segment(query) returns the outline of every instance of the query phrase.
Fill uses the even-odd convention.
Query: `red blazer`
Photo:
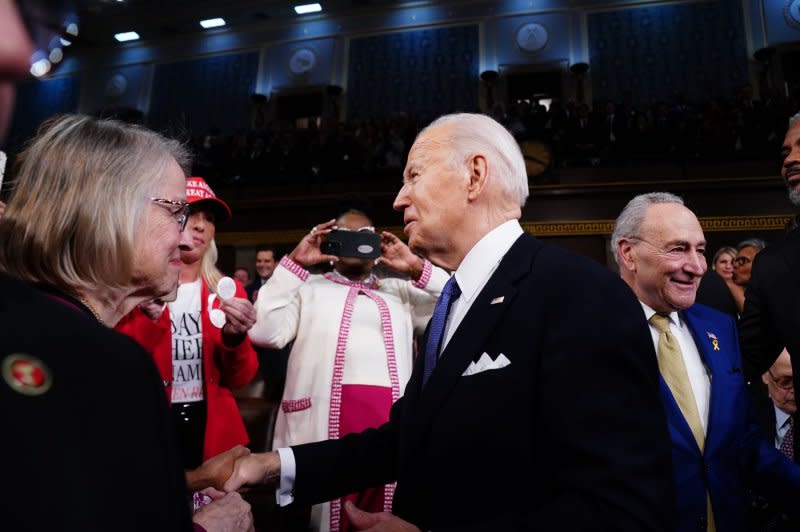
[[[241,388],[250,382],[258,370],[257,356],[247,336],[236,348],[229,348],[224,345],[221,330],[211,324],[206,303],[210,293],[204,280],[201,289],[201,306],[204,394],[207,404],[207,418],[203,456],[203,461],[239,444],[247,444],[249,439],[231,389]],[[116,330],[133,338],[152,356],[165,386],[166,398],[171,400],[172,374],[172,346],[170,317],[168,307],[157,322],[153,322],[138,307],[117,324]],[[244,288],[237,282],[236,297],[247,298]],[[213,308],[219,307],[219,299],[215,299]]]

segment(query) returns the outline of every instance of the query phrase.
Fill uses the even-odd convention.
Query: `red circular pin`
[[[10,355],[4,358],[2,362],[2,372],[3,378],[8,386],[17,392],[25,395],[34,396],[40,395],[48,391],[52,384],[52,377],[50,372],[46,365],[39,359],[30,355],[17,353]]]

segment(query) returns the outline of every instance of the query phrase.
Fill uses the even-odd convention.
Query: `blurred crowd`
[[[573,101],[520,100],[509,106],[494,104],[490,115],[508,129],[518,141],[539,141],[547,152],[547,167],[643,165],[654,163],[700,164],[737,160],[769,160],[777,153],[786,128],[786,120],[799,106],[794,98],[780,104],[770,99],[754,99],[751,85],[744,85],[736,96],[728,98],[719,97],[699,102],[689,102],[676,90],[669,99],[634,104],[631,92],[624,93],[619,101],[597,100],[591,106]],[[311,121],[274,120],[254,128],[241,128],[229,136],[214,126],[205,134],[193,134],[190,142],[197,156],[195,173],[207,176],[213,181],[267,184],[305,183],[324,180],[397,178],[415,136],[427,121],[412,113],[395,113],[385,117],[354,117],[344,123],[328,118]]]

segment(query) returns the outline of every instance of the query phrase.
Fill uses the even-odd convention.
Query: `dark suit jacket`
[[[295,494],[298,501],[315,502],[330,499],[363,487],[398,480],[392,512],[423,529],[494,530],[671,530],[673,498],[669,437],[663,407],[659,398],[657,365],[653,346],[639,302],[616,275],[590,260],[538,241],[526,233],[513,245],[476,299],[442,354],[425,389],[421,391],[422,363],[417,364],[403,396],[394,406],[388,424],[343,439],[294,447],[297,467]],[[477,361],[485,351],[494,359],[502,353],[511,362],[507,367],[462,377],[471,361]]]
[[[747,516],[749,530],[769,530],[773,532],[796,532],[800,527],[797,521],[797,516],[790,517],[781,506],[760,493],[752,492],[750,496],[751,501]],[[762,436],[767,443],[774,445],[776,434],[776,417],[774,404],[768,396],[755,397],[751,395],[753,407]],[[796,506],[796,501],[790,501],[790,508]]]
[[[4,482],[0,485],[3,531],[166,531],[192,530],[186,497],[186,487],[163,386],[150,357],[133,340],[99,325],[92,317],[0,273],[0,363],[19,353],[36,357],[50,370],[52,386],[44,393],[33,397],[14,390],[7,379],[0,380],[0,425],[5,428],[0,443]]]
[[[772,364],[785,346],[792,357],[795,390],[800,390],[800,229],[795,229],[782,240],[767,247],[756,256],[753,266],[751,279],[746,290],[745,308],[739,323],[739,330],[745,374],[749,381],[760,383],[760,377]],[[800,438],[795,438],[794,461],[800,460]],[[800,423],[800,411],[794,415],[795,427]]]
[[[734,320],[738,319],[738,311],[735,300],[723,278],[713,270],[709,269],[703,276],[696,295],[696,302],[708,306],[731,316]]]
[[[256,276],[255,280],[246,286],[245,288],[248,298],[251,302],[254,302],[254,296],[255,292],[259,290],[262,285],[261,278],[258,276]]]
[[[677,521],[676,531],[686,532],[706,528],[706,494],[710,494],[717,531],[744,531],[745,515],[748,507],[747,488],[752,487],[776,501],[796,500],[800,495],[800,468],[790,462],[771,444],[764,439],[752,409],[742,373],[735,322],[730,316],[700,304],[696,304],[681,313],[691,332],[699,353],[711,375],[711,389],[705,449],[701,452],[688,425],[664,380],[661,380],[661,392],[665,404],[673,447],[673,463],[676,475]]]

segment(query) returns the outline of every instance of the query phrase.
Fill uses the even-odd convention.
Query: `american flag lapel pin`
[[[711,341],[712,347],[714,351],[718,351],[720,350],[718,338],[717,337],[714,333],[707,331],[706,333],[710,341]]]

